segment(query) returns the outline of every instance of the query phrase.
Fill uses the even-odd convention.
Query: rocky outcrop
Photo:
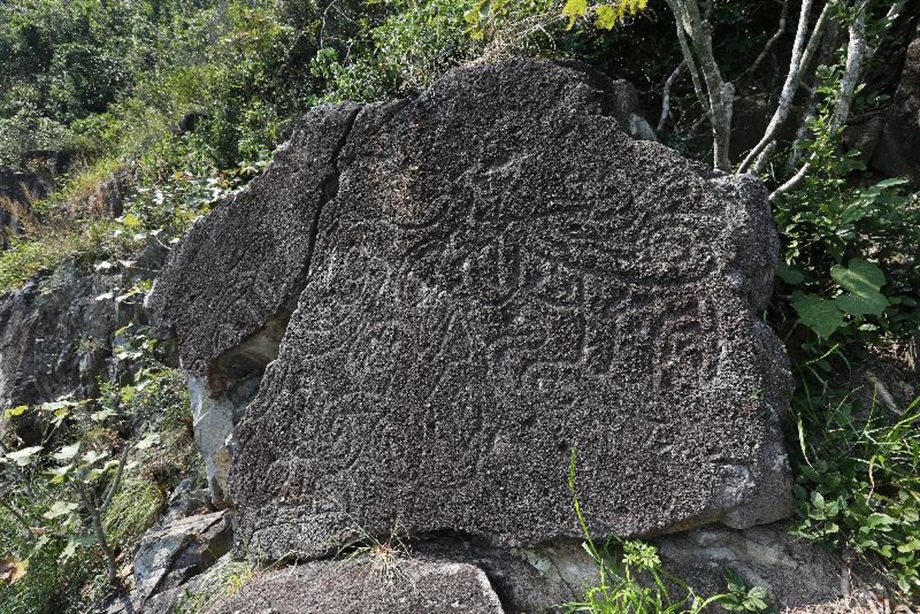
[[[904,66],[895,96],[872,154],[870,166],[888,176],[907,176],[915,183],[920,183],[920,165],[916,153],[920,148],[920,36],[917,36],[908,48]]]
[[[146,315],[139,305],[114,300],[120,289],[126,290],[139,280],[150,277],[160,266],[165,256],[163,248],[150,247],[127,269],[99,267],[98,271],[87,274],[71,264],[62,264],[53,274],[34,278],[19,289],[0,294],[0,408],[39,404],[66,395],[79,399],[96,397],[99,376],[117,380],[120,367],[113,358],[113,348],[120,340],[117,331],[129,323],[144,324]],[[42,435],[36,428],[34,412],[15,418],[18,435],[28,442],[38,443]],[[7,429],[10,421],[5,418],[0,428]]]
[[[190,577],[203,571],[229,550],[231,545],[231,528],[229,512],[225,511],[179,519],[163,527],[148,532],[141,541],[134,559],[134,572],[137,584],[132,596],[140,608],[152,594],[177,587]]]
[[[315,563],[288,570],[263,575],[244,587],[240,594],[208,610],[209,614],[230,614],[238,612],[270,612],[277,614],[326,613],[331,614],[438,614],[446,612],[461,614],[500,614],[504,612],[484,573],[475,567],[458,563],[405,558],[385,552],[380,552],[352,561]]]
[[[716,522],[741,528],[785,517],[792,506],[780,428],[789,382],[782,345],[755,315],[766,304],[777,254],[776,234],[762,188],[751,179],[715,176],[658,144],[633,140],[626,132],[614,84],[574,66],[521,61],[452,72],[418,100],[314,110],[265,176],[196,225],[167,266],[149,304],[178,336],[183,365],[215,401],[268,368],[236,431],[230,485],[241,518],[237,542],[259,558],[322,557],[364,534],[387,534],[397,526],[412,536],[448,531],[488,538],[503,546],[525,546],[579,536],[566,480],[572,448],[579,447],[575,478],[585,512],[596,534],[653,535]],[[248,406],[245,397],[222,411]]]
[[[49,401],[63,394],[75,393],[79,396],[92,396],[96,376],[102,369],[102,362],[110,353],[109,340],[117,324],[117,319],[111,304],[94,299],[109,290],[114,280],[107,275],[81,276],[72,269],[63,268],[54,278],[29,282],[19,290],[0,295],[0,406],[7,407]]]

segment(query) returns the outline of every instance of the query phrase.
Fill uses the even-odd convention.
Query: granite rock
[[[459,563],[402,558],[383,553],[349,561],[322,562],[262,575],[245,586],[239,594],[208,610],[209,614],[265,613],[284,614],[440,614],[447,612],[459,614],[502,614],[503,610],[484,573],[475,567]]]
[[[714,523],[742,528],[783,518],[793,509],[781,425],[789,391],[788,363],[780,343],[758,316],[768,298],[779,243],[762,186],[751,178],[720,176],[659,144],[631,138],[624,123],[618,85],[576,65],[518,61],[452,71],[417,100],[319,109],[309,116],[263,179],[195,225],[157,283],[151,304],[178,337],[184,365],[215,400],[264,371],[255,399],[237,403],[243,416],[227,443],[233,452],[229,489],[240,516],[237,544],[262,559],[323,557],[364,536],[402,531],[414,536],[449,532],[491,540],[500,547],[524,547],[579,537],[567,481],[572,448],[577,444],[576,488],[594,535],[649,536]]]

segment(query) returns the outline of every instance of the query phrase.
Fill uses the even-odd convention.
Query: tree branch
[[[743,76],[755,72],[766,57],[773,46],[785,32],[786,25],[788,16],[789,0],[783,0],[779,22],[777,30],[767,42],[754,62],[745,72]]]
[[[103,552],[107,568],[107,578],[110,585],[117,586],[117,571],[115,555],[106,537],[99,508],[97,507],[95,497],[87,489],[84,483],[78,480],[74,482],[74,489],[76,490],[83,508],[90,515],[95,536]]]
[[[115,478],[107,490],[100,508],[100,514],[104,515],[108,510],[116,493],[117,493],[120,487],[130,448],[129,442],[125,441],[116,472]]]
[[[789,67],[777,107],[762,138],[747,155],[737,169],[738,173],[746,172],[751,165],[770,144],[774,140],[779,129],[788,117],[793,99],[798,87],[803,63],[802,59],[808,33],[809,19],[813,0],[803,0],[800,11],[798,24]],[[754,172],[761,172],[765,163],[765,158],[761,158],[754,167]]]
[[[695,55],[699,71],[705,83],[710,118],[713,134],[713,160],[715,168],[727,171],[730,167],[729,146],[734,87],[723,79],[713,53],[711,34],[711,25],[707,20],[703,20],[696,0],[667,0],[677,21],[679,37],[687,36],[692,47],[692,54],[683,40],[681,46],[689,67],[691,61]],[[705,100],[702,105],[707,108]]]
[[[826,128],[832,135],[843,127],[848,117],[854,93],[859,81],[859,77],[868,52],[866,40],[866,21],[868,0],[860,0],[857,5],[855,17],[848,28],[849,40],[847,48],[847,55],[844,74],[841,79],[834,110]],[[795,175],[772,193],[769,198],[771,202],[780,196],[794,189],[803,181],[810,169],[811,165],[810,161],[804,164]]]
[[[667,79],[664,85],[662,97],[662,108],[659,120],[656,129],[656,133],[661,133],[664,129],[670,114],[670,94],[674,83],[680,75],[685,67],[686,64],[683,60],[672,72]]]

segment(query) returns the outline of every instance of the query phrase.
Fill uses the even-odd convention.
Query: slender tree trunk
[[[859,0],[854,18],[848,29],[849,40],[847,47],[847,55],[844,72],[839,87],[833,112],[827,126],[828,133],[835,134],[844,126],[848,118],[854,93],[859,82],[859,78],[868,53],[868,47],[866,41],[867,0]],[[776,189],[769,197],[771,201],[799,186],[811,170],[811,162],[807,161],[788,181]]]
[[[729,146],[731,131],[732,110],[734,98],[734,85],[724,81],[713,53],[711,34],[711,25],[708,19],[711,3],[705,4],[703,15],[696,0],[666,0],[674,15],[677,23],[678,36],[685,62],[690,70],[696,92],[708,114],[712,128],[713,140],[713,163],[716,168],[722,170],[730,170]]]

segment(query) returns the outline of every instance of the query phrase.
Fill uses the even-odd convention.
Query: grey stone
[[[148,300],[148,307],[155,313],[161,327],[172,330],[179,338],[179,351],[183,367],[193,375],[207,377],[215,395],[224,391],[230,383],[261,370],[274,356],[278,342],[306,278],[315,237],[316,219],[322,206],[338,188],[337,156],[358,108],[354,104],[314,109],[307,120],[313,131],[298,131],[276,155],[270,171],[197,223],[169,260]]]
[[[191,577],[202,572],[231,549],[232,533],[230,512],[225,510],[209,514],[189,517],[152,529],[142,538],[134,559],[135,588],[132,592],[130,600],[136,607],[141,607],[155,594],[178,587]]]
[[[152,304],[178,335],[185,367],[205,379],[213,399],[262,368],[226,370],[224,356],[242,356],[255,338],[267,349],[280,335],[260,335],[267,322],[284,333],[281,345],[234,434],[230,491],[240,514],[239,549],[262,559],[323,556],[367,533],[388,535],[395,527],[413,536],[449,531],[491,539],[501,547],[524,547],[580,536],[566,482],[572,446],[578,443],[577,486],[594,534],[651,535],[717,522],[739,527],[777,520],[791,512],[790,479],[779,428],[790,385],[783,347],[756,315],[767,301],[779,244],[762,187],[750,177],[720,177],[657,143],[633,140],[624,130],[616,84],[573,65],[520,61],[451,72],[417,100],[315,111],[260,182],[196,225],[158,281]],[[299,299],[290,321],[276,315]]]
[[[189,382],[194,435],[205,464],[212,503],[219,508],[229,507],[231,503],[228,491],[228,477],[231,463],[230,446],[233,428],[240,418],[258,387],[260,379],[252,376],[223,393],[212,393],[205,377],[190,375]]]
[[[836,555],[829,552],[820,544],[792,537],[788,523],[779,523],[740,531],[719,527],[708,527],[676,535],[665,536],[656,541],[663,563],[668,570],[690,583],[700,594],[716,594],[725,590],[726,584],[724,573],[726,568],[732,569],[743,578],[749,587],[760,586],[768,590],[772,604],[781,610],[837,599],[846,594],[847,565]]]
[[[871,167],[889,176],[907,176],[915,183],[920,183],[920,164],[916,155],[920,148],[920,37],[916,37],[908,47],[901,78],[883,129],[873,153]]]
[[[554,610],[561,604],[582,601],[588,589],[598,586],[600,579],[597,565],[584,549],[580,540],[557,541],[528,548],[502,548],[471,540],[436,538],[429,541],[413,544],[413,553],[421,556],[470,564],[483,570],[507,612],[541,612]]]
[[[200,479],[197,475],[183,479],[171,493],[165,508],[158,521],[159,525],[166,525],[186,517],[216,511],[211,508],[211,500],[209,490],[200,488]]]
[[[441,614],[448,612],[460,614],[502,614],[503,610],[484,573],[473,566],[457,563],[403,558],[382,553],[344,562],[321,562],[261,575],[243,588],[239,594],[208,610],[210,614],[272,613],[277,614]]]
[[[95,297],[109,290],[115,279],[105,275],[80,276],[73,268],[63,267],[53,278],[29,282],[21,289],[0,295],[0,408],[45,402],[67,394],[83,397],[92,397],[96,386],[96,377],[103,369],[106,358],[111,354],[110,340],[114,331],[123,320],[111,302],[96,301]],[[42,435],[33,431],[31,422],[35,417],[31,412],[14,420],[19,436],[29,441],[37,441]]]

